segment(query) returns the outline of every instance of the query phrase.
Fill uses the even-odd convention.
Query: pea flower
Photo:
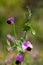
[[[8,59],[7,57],[5,60],[5,63],[9,63],[10,61],[9,57]]]
[[[30,41],[24,41],[22,44],[22,50],[26,50],[31,51],[31,50],[33,47]]]
[[[16,58],[16,62],[15,62],[17,65],[24,61],[24,55],[20,54],[17,54]]]
[[[9,19],[8,17],[7,23],[9,24],[14,23],[14,17],[10,17]]]
[[[9,33],[7,36],[8,39],[11,39],[11,35]]]
[[[7,38],[11,41],[14,42],[15,38],[13,37],[9,34],[7,34]]]

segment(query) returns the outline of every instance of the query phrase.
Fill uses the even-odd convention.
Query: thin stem
[[[16,25],[12,24],[13,32],[15,36],[16,40],[17,39],[17,35],[15,31],[15,26]]]
[[[26,36],[26,32],[25,30],[23,37],[25,40]]]
[[[21,38],[22,43],[26,38],[26,31],[24,31],[23,36],[22,38],[21,36]]]

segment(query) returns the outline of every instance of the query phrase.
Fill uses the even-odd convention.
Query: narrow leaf
[[[10,46],[10,43],[8,39],[7,42],[8,46]]]

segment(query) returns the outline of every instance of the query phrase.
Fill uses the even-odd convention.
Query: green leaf
[[[32,23],[28,22],[24,25],[29,26],[31,26],[31,24]]]
[[[8,39],[7,42],[8,46],[10,46],[10,43]]]
[[[21,40],[15,40],[14,43],[15,44],[13,45],[20,46],[21,42]]]
[[[27,31],[31,29],[31,23],[29,22],[27,22],[24,27],[24,30]]]
[[[31,33],[34,35],[36,34],[35,30],[32,29]]]
[[[17,46],[17,50],[20,51],[21,49],[21,48]]]
[[[23,49],[19,46],[17,46],[17,50],[22,54],[25,54],[27,52],[23,50],[21,50]]]
[[[31,10],[29,8],[26,12],[26,20],[29,21],[29,18],[30,20],[32,13],[31,15]]]
[[[21,49],[20,52],[21,54],[25,54],[27,52]]]

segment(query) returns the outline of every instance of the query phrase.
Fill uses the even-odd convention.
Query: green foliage
[[[17,46],[17,50],[20,51],[21,51],[21,47],[19,46]]]
[[[29,21],[31,17],[32,13],[31,15],[31,10],[27,8],[26,15],[26,21]]]
[[[10,46],[10,42],[11,41],[7,40],[7,45]]]
[[[20,40],[15,40],[14,43],[14,45],[19,46],[20,46],[21,42]]]
[[[19,49],[21,42],[22,44],[21,40],[15,40],[14,43],[13,47],[18,49],[19,51],[20,47]]]
[[[27,22],[24,27],[24,30],[27,31],[31,29],[31,23],[29,22]]]
[[[31,32],[34,36],[36,34],[35,30],[32,29]]]
[[[19,53],[20,52],[22,54],[23,54],[27,51],[23,51],[21,47],[21,45],[22,41],[20,40],[15,40],[14,42],[14,46],[13,47],[17,49]]]

